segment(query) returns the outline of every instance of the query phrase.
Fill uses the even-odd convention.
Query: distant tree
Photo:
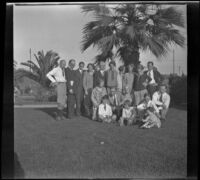
[[[37,82],[43,86],[44,87],[48,87],[49,85],[49,81],[46,77],[46,74],[56,66],[58,65],[58,61],[60,58],[58,54],[58,53],[52,51],[48,51],[45,55],[42,49],[42,51],[37,52],[37,56],[35,53],[34,55],[36,59],[37,63],[34,62],[29,60],[27,62],[23,62],[20,64],[27,67],[31,70],[27,70],[23,68],[18,69],[18,70],[15,74],[15,78],[18,79],[19,79],[25,76]]]
[[[96,61],[103,60],[110,60],[117,55],[126,65],[131,63],[138,64],[139,60],[140,50],[144,51],[148,50],[157,57],[165,56],[169,50],[170,43],[178,45],[182,47],[184,46],[184,38],[175,26],[184,27],[184,21],[182,13],[178,11],[175,7],[170,7],[164,8],[159,5],[141,4],[133,4],[129,3],[127,4],[120,4],[115,7],[108,7],[104,4],[87,5],[83,5],[82,8],[83,13],[87,13],[91,12],[94,16],[94,20],[86,24],[83,29],[82,51],[84,51],[90,47],[90,46],[97,47],[100,52],[100,54],[96,56]],[[115,54],[113,54],[113,50],[114,46],[118,52]]]

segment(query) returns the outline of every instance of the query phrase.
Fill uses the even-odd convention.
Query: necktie
[[[62,73],[63,77],[65,77],[65,73],[64,69],[62,69]]]
[[[159,100],[161,102],[162,102],[163,94],[161,93]]]
[[[106,105],[104,105],[104,109],[106,112]]]

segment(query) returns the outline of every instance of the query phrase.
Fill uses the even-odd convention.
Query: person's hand
[[[167,107],[164,103],[162,106],[165,110]]]
[[[72,94],[73,93],[73,89],[71,89],[68,91]]]
[[[145,88],[148,84],[147,82],[143,82],[145,83],[142,83]]]
[[[88,95],[87,89],[85,92],[85,95]]]
[[[58,83],[57,82],[53,82],[49,85],[53,87],[57,86]]]

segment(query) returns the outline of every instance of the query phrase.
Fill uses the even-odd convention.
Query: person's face
[[[153,64],[152,63],[148,63],[147,66],[149,71],[153,69]]]
[[[125,104],[124,108],[127,109],[129,108],[129,105],[127,104]]]
[[[66,64],[66,61],[61,61],[60,66],[61,68],[65,68]]]
[[[79,69],[82,70],[84,69],[84,63],[80,63],[82,64],[79,64]]]
[[[93,66],[91,65],[88,66],[88,71],[91,72],[93,71]]]
[[[75,65],[75,61],[73,61],[70,63],[70,67],[73,69],[74,68],[76,64]]]
[[[111,94],[112,96],[115,95],[115,89],[111,89]]]
[[[101,81],[99,85],[99,87],[104,87],[104,81]]]
[[[146,102],[149,102],[151,100],[149,96],[146,96],[145,99]]]
[[[143,70],[140,68],[139,67],[138,72],[140,75],[143,73]]]
[[[105,63],[104,62],[100,62],[100,70],[105,70]]]
[[[165,93],[166,91],[166,87],[164,86],[160,86],[160,91],[161,93]]]
[[[110,64],[110,68],[113,70],[115,67],[113,64]]]
[[[105,103],[106,105],[108,101],[106,100],[108,99],[103,99],[102,103],[105,105]]]

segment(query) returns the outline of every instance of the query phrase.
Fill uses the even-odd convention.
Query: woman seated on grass
[[[141,121],[143,118],[146,112],[147,108],[152,107],[154,109],[154,113],[157,114],[158,118],[159,116],[159,110],[156,105],[151,99],[150,94],[146,93],[144,96],[144,99],[138,104],[140,105],[137,105],[138,118],[140,118],[137,120]]]
[[[134,107],[131,106],[131,102],[128,100],[127,99],[124,103],[124,106],[122,112],[122,116],[119,121],[119,125],[122,126],[126,124],[127,122],[127,125],[132,125],[135,120],[136,115],[136,111],[135,111]]]
[[[101,78],[97,83],[97,86],[93,89],[92,93],[91,98],[93,105],[93,111],[92,120],[97,120],[96,114],[97,116],[97,110],[102,100],[102,97],[106,95],[107,93],[106,88],[104,86],[104,82]]]
[[[155,127],[160,128],[161,126],[161,122],[158,116],[158,115],[155,114],[155,109],[153,107],[149,107],[149,109],[148,107],[145,114],[145,118],[141,121],[145,123],[139,128],[150,128]]]
[[[106,122],[109,123],[117,121],[116,120],[116,115],[113,115],[112,108],[109,104],[109,100],[107,95],[106,95],[102,98],[102,102],[99,106],[98,111],[98,120],[102,122]]]

